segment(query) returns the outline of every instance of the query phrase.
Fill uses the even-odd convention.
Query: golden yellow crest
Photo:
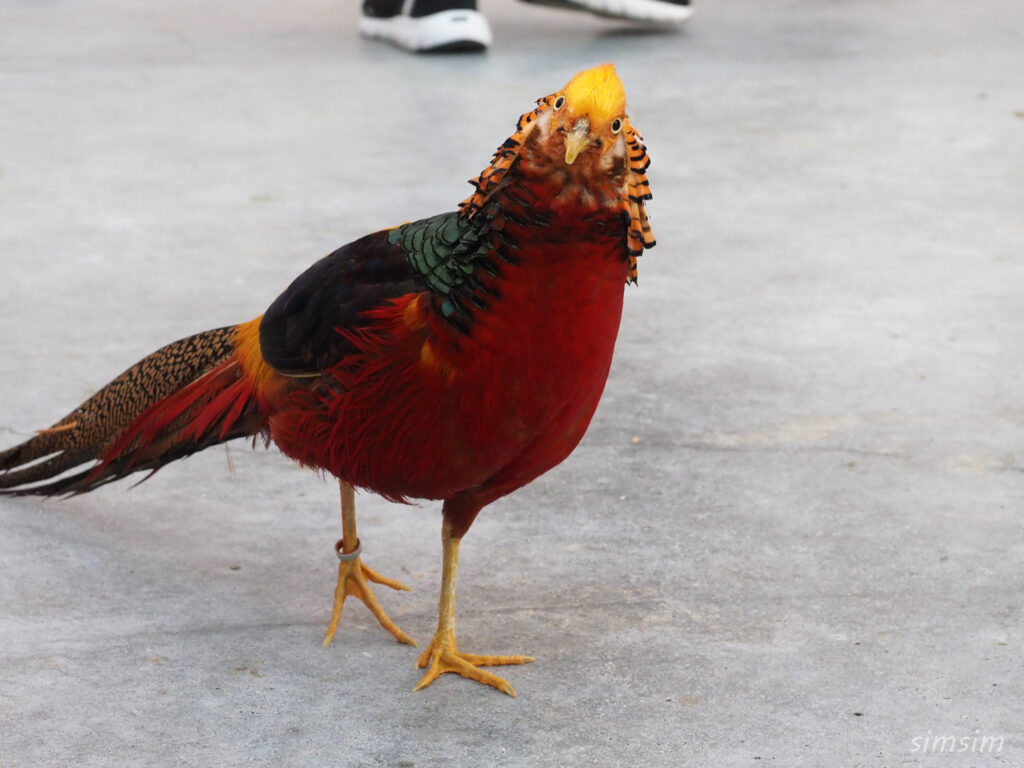
[[[625,116],[626,107],[626,96],[624,87],[611,64],[606,64],[581,72],[573,77],[561,92],[566,97],[566,106],[579,117],[587,116],[593,124],[609,123],[616,118]]]

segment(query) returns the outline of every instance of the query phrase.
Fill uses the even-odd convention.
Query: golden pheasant
[[[399,641],[414,644],[382,611],[368,582],[405,589],[362,564],[356,528],[353,488],[363,488],[392,500],[443,499],[443,564],[438,626],[417,664],[428,669],[415,689],[427,686],[443,672],[454,672],[515,695],[511,685],[482,667],[527,662],[528,657],[471,655],[457,649],[454,626],[454,594],[460,541],[484,506],[528,483],[566,458],[581,439],[594,413],[607,378],[620,321],[624,285],[636,279],[636,256],[655,244],[646,217],[648,156],[626,113],[625,91],[611,64],[576,74],[563,89],[539,100],[473,183],[475,191],[457,210],[367,235],[319,260],[291,284],[261,316],[239,325],[208,331],[171,343],[137,363],[52,427],[0,454],[0,493],[22,495],[80,494],[137,471],[153,472],[169,462],[233,438],[262,436],[291,458],[340,479],[344,536],[337,546],[340,561],[333,613],[324,644],[332,640],[347,595],[359,597]]]

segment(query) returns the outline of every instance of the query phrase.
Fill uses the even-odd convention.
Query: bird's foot
[[[381,584],[396,590],[410,591],[409,587],[396,580],[384,577],[363,563],[360,556],[361,549],[359,545],[352,553],[343,553],[340,541],[336,548],[340,560],[332,614],[323,643],[324,648],[330,644],[337,630],[346,598],[351,595],[362,601],[385,629],[389,631],[399,642],[415,646],[418,644],[413,639],[394,624],[384,611],[373,594],[368,582]]]
[[[427,672],[413,690],[418,691],[428,686],[442,674],[448,672],[454,672],[464,677],[493,687],[514,697],[518,695],[508,682],[497,676],[479,668],[486,666],[511,665],[532,662],[532,657],[517,655],[499,656],[462,653],[457,650],[454,633],[439,630],[416,662],[418,668],[430,667]]]

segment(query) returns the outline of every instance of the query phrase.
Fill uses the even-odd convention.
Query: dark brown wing
[[[314,375],[333,366],[355,349],[339,330],[354,331],[368,324],[365,312],[409,293],[429,292],[440,316],[462,331],[468,328],[472,309],[483,306],[482,287],[477,278],[481,272],[496,273],[496,258],[488,231],[490,217],[484,213],[472,220],[453,211],[369,235],[342,247],[310,267],[279,296],[262,317],[260,328],[261,355],[276,371],[293,376]]]
[[[397,297],[426,289],[425,281],[411,268],[403,248],[388,241],[388,231],[381,231],[361,238],[338,249],[309,267],[275,300],[263,315],[260,326],[261,355],[273,368],[284,374],[300,376],[318,373],[332,366],[352,350],[351,344],[336,329],[354,330],[365,324],[362,313]]]

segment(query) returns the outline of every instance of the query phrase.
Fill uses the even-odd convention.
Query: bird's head
[[[627,124],[625,90],[612,65],[606,64],[579,73],[570,80],[562,90],[550,97],[550,111],[543,116],[538,127],[546,137],[551,150],[564,145],[564,163],[571,166],[578,161],[600,165],[610,165],[609,160],[616,157],[625,158],[626,152],[623,130]]]
[[[645,173],[650,163],[641,137],[626,113],[625,88],[610,63],[579,72],[560,90],[538,100],[536,108],[520,117],[516,132],[499,147],[490,165],[472,183],[477,191],[462,203],[462,214],[472,218],[513,175],[508,173],[518,166],[520,174],[544,181],[556,189],[556,199],[569,199],[587,205],[617,208],[630,217],[625,240],[630,261],[630,280],[636,279],[636,257],[655,244],[644,205],[652,197]]]

